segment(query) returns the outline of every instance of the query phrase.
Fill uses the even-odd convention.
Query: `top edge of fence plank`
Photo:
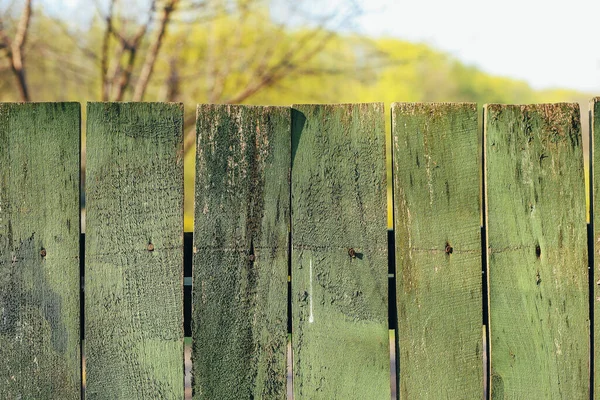
[[[407,110],[415,109],[419,109],[436,110],[441,108],[445,109],[446,108],[451,107],[451,109],[462,108],[477,108],[478,104],[477,102],[392,102],[390,106],[392,108]]]
[[[600,103],[600,96],[592,98],[589,102],[589,110],[591,114],[590,116],[591,120],[593,119],[597,119],[594,112],[596,106],[597,108]]]
[[[76,103],[1,103],[0,109],[0,398],[44,399],[55,398],[74,400],[80,398],[81,378],[79,300],[79,249],[80,227],[79,200],[80,166],[80,105]]]
[[[384,107],[384,102],[360,102],[358,103],[294,103],[290,105],[292,109],[307,107],[315,107],[336,108],[340,107],[341,108],[351,108],[356,107],[360,108],[367,107],[373,107],[377,110]]]
[[[328,399],[384,399],[390,397],[389,346],[387,311],[387,242],[384,111],[383,103],[341,105],[294,105],[292,117],[292,149],[294,161],[292,168],[292,297],[293,327],[292,340],[294,367],[294,392],[296,398]]]
[[[543,109],[550,109],[558,107],[571,107],[575,109],[579,110],[579,103],[575,102],[557,102],[553,103],[531,103],[521,104],[499,103],[486,103],[483,105],[484,109],[494,110],[501,109],[507,110],[510,109],[519,109],[525,111],[531,111]]]
[[[149,101],[138,102],[132,101],[87,101],[85,105],[89,106],[104,105],[102,104],[108,105],[115,104],[124,106],[139,105],[171,105],[176,106],[181,108],[185,107],[183,102],[163,102],[155,101],[157,102]]]
[[[222,104],[216,103],[197,103],[196,108],[197,110],[201,109],[205,109],[207,107],[228,108],[244,108],[250,110],[254,110],[263,109],[267,110],[272,109],[290,109],[292,105],[269,105],[267,104],[263,105],[241,104],[232,104],[226,103]]]
[[[8,105],[32,105],[36,106],[45,105],[72,105],[74,104],[81,105],[81,102],[75,101],[54,102],[50,101],[42,101],[22,102],[15,101],[17,102],[0,102],[0,107]]]

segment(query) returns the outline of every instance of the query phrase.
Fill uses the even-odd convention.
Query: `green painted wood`
[[[183,184],[183,108],[181,104],[137,103],[87,103],[87,185],[86,228],[85,315],[85,341],[87,382],[86,397],[90,399],[183,399],[183,392]]]
[[[480,203],[480,151],[476,104],[410,103],[394,103],[392,107],[392,120],[395,232],[396,242],[397,294],[400,383],[400,399],[479,399],[483,392],[482,343],[482,301]]]
[[[347,105],[295,105],[292,116],[292,299],[293,329],[292,333],[294,388],[295,399],[390,399],[390,362],[388,336],[388,288],[384,111],[382,103]]]
[[[79,202],[80,128],[80,105],[76,103],[30,103],[26,104],[0,104],[0,399],[80,399],[81,374],[79,315],[79,252],[80,221]]]
[[[596,167],[600,164],[600,149],[596,146],[600,146],[600,141],[594,137],[600,136],[600,97],[596,97],[590,101],[590,151],[591,175],[590,179],[592,192],[590,208],[592,221],[594,230],[593,235],[593,244],[589,251],[593,251],[594,263],[593,301],[595,305],[593,309],[594,319],[594,326],[592,327],[594,334],[594,345],[593,354],[595,360],[592,373],[594,378],[594,398],[600,398],[600,369],[598,365],[600,358],[600,316],[599,312],[600,306],[600,274],[599,270],[600,260],[600,195],[598,189],[600,186],[600,168]]]
[[[485,106],[484,115],[486,160],[485,165],[486,183],[491,365],[491,399],[519,398],[560,399],[587,399],[589,382],[589,338],[586,219],[586,207],[579,109],[577,104],[506,106],[493,104]]]
[[[193,275],[193,380],[194,399],[286,399],[287,293],[290,194],[289,181],[291,141],[290,135],[291,111],[289,107],[261,107],[218,105],[199,105],[197,117],[197,146]]]

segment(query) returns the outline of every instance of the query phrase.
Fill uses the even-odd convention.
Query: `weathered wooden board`
[[[287,285],[289,248],[290,196],[291,111],[289,107],[260,107],[217,105],[199,105],[197,117],[197,147],[193,273],[193,377],[194,399],[286,399]]]
[[[483,394],[482,343],[482,280],[480,212],[480,152],[476,104],[406,103],[394,103],[392,109],[395,241],[396,246],[398,330],[399,339],[400,399],[479,399]]]
[[[295,105],[292,116],[292,301],[293,326],[292,339],[294,365],[294,391],[296,399],[390,399],[390,366],[388,338],[387,245],[384,112],[382,103],[347,105]]]
[[[590,205],[590,211],[591,221],[594,229],[591,247],[589,249],[594,260],[594,267],[592,273],[594,279],[593,286],[593,308],[594,326],[592,327],[594,334],[594,342],[593,355],[594,361],[592,375],[594,385],[593,389],[594,393],[594,398],[600,398],[600,369],[597,365],[600,359],[600,309],[600,246],[600,195],[598,189],[600,186],[600,168],[596,167],[600,164],[600,149],[596,147],[600,145],[600,140],[596,136],[600,137],[600,97],[596,97],[590,103],[590,125],[591,129],[590,142],[590,152],[591,174],[590,178],[592,193]]]
[[[76,103],[31,103],[27,104],[0,104],[0,399],[79,399],[81,382],[79,311],[79,251],[80,219],[79,195],[80,135],[80,105]]]
[[[90,399],[183,399],[183,160],[183,107],[179,104],[139,103],[87,103],[87,171],[85,305],[85,342],[87,381],[86,397]]]
[[[577,104],[553,104],[518,106],[486,105],[484,113],[486,161],[485,165],[486,183],[491,365],[491,399],[518,398],[588,399],[589,373],[589,340],[586,217],[586,208],[579,108]]]

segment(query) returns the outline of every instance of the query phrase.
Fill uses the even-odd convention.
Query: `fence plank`
[[[479,156],[477,110],[475,104],[453,104],[397,103],[392,106],[392,121],[394,178],[394,208],[396,245],[398,324],[400,377],[400,399],[480,398],[482,394],[482,302]]]
[[[193,278],[193,370],[195,399],[284,399],[286,394],[287,286],[290,193],[289,182],[291,140],[290,136],[291,114],[290,107],[260,107],[217,105],[200,105],[198,109]]]
[[[486,181],[491,361],[491,395],[493,399],[522,398],[584,399],[588,397],[589,375],[589,337],[586,226],[584,180],[579,111],[577,104],[516,106],[489,105],[485,106]]]
[[[79,295],[79,215],[80,105],[76,103],[31,103],[27,104],[0,104],[0,399],[80,399]]]
[[[183,265],[183,107],[179,104],[139,103],[87,103],[87,189],[85,303],[85,346],[87,361],[87,384],[86,397],[92,399],[183,399],[183,324],[182,319]]]
[[[600,370],[597,366],[600,361],[600,318],[599,314],[600,306],[600,271],[600,243],[600,195],[598,190],[600,187],[600,157],[600,149],[596,147],[600,145],[600,140],[596,140],[596,136],[600,136],[600,97],[595,97],[590,103],[590,125],[591,129],[590,142],[590,162],[592,165],[590,178],[592,193],[590,206],[594,232],[593,233],[593,242],[590,246],[589,251],[593,252],[594,262],[594,266],[593,275],[594,279],[593,286],[593,301],[595,305],[593,308],[594,316],[594,326],[592,327],[594,334],[594,344],[593,353],[594,359],[593,372],[593,377],[595,398],[600,398]]]
[[[296,105],[292,115],[292,291],[294,379],[294,391],[296,399],[390,399],[390,381],[387,308],[387,249],[384,114],[383,103],[351,105]]]

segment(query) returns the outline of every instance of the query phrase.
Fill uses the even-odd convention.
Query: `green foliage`
[[[310,28],[290,28],[272,19],[267,6],[259,2],[251,8],[238,7],[231,10],[217,7],[209,18],[193,22],[181,17],[171,24],[155,68],[146,101],[178,100],[185,103],[230,102],[274,68],[280,67],[282,73],[240,102],[250,104],[285,104],[311,102],[422,101],[466,101],[482,103],[524,103],[578,100],[585,96],[575,91],[559,89],[536,91],[523,81],[490,75],[473,66],[466,65],[450,55],[426,45],[388,37],[374,39]],[[43,9],[38,8],[34,11],[26,51],[27,77],[34,101],[55,101],[65,99],[80,101],[96,100],[100,94],[100,60],[104,20],[95,16],[87,29],[45,14]],[[2,56],[0,72],[0,101],[16,101],[17,93],[6,59]],[[175,98],[168,99],[168,86],[175,76],[179,86]],[[136,67],[140,65],[143,57],[137,56]],[[143,42],[140,52],[144,52],[148,44]]]
[[[422,43],[413,43],[394,38],[371,38],[333,32],[310,25],[290,27],[273,18],[266,2],[259,0],[235,2],[211,1],[201,15],[191,13],[183,7],[169,26],[145,96],[145,101],[176,101],[185,103],[186,231],[192,231],[194,167],[194,127],[196,103],[236,103],[260,105],[287,105],[295,103],[430,102],[525,103],[568,101],[588,102],[589,95],[562,89],[534,90],[526,82],[490,75],[473,66],[466,65],[452,56]],[[25,51],[27,80],[33,101],[54,101],[67,100],[84,102],[101,99],[101,60],[105,21],[96,14],[88,27],[51,17],[38,7],[34,11]],[[0,101],[18,101],[18,92],[15,79],[4,56],[0,52]],[[135,82],[150,42],[149,38],[141,41],[131,80]],[[116,26],[128,35],[135,32],[135,22],[119,22]],[[124,60],[120,64],[111,59],[108,70],[125,69]],[[109,46],[109,54],[118,53],[114,39]],[[131,86],[126,89],[124,99],[130,99],[133,91]]]

